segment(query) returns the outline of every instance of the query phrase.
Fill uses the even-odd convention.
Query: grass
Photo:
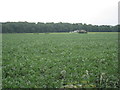
[[[62,34],[57,33],[53,34],[20,34],[3,34],[3,44],[2,49],[3,47],[2,64],[3,66],[2,71],[3,79],[2,84],[3,82],[3,88],[20,88],[18,87],[25,88],[71,88],[69,87],[76,88],[83,88],[81,87],[88,88],[92,87],[105,88],[117,88],[118,86],[118,55],[117,57],[118,51],[118,37],[117,33],[105,32],[100,33],[77,34],[71,33],[73,34],[66,33]]]

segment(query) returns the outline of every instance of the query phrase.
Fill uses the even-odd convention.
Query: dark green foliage
[[[75,30],[79,30],[83,29],[88,31],[89,32],[117,32],[118,30],[118,25],[114,26],[104,25],[100,25],[102,26],[88,24],[88,25],[86,24],[78,23],[74,24],[66,23],[59,22],[61,23],[52,23],[54,22],[50,23],[42,23],[38,22],[36,25],[36,23],[22,22],[5,22],[7,23],[3,23],[2,26],[3,26],[2,28],[2,32],[5,33],[39,33],[54,32],[69,32]]]
[[[3,80],[2,81],[3,88],[58,88],[65,87],[67,88],[72,87],[77,88],[75,87],[84,88],[96,87],[103,88],[117,88],[118,86],[118,75],[119,77],[118,70],[118,49],[118,37],[116,32],[92,33],[89,32],[88,34],[83,34],[59,33],[52,33],[46,34],[42,33],[36,34],[32,33],[18,34],[3,34],[2,57],[2,76]]]

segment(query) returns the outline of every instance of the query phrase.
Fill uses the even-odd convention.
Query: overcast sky
[[[114,25],[118,24],[118,1],[120,0],[0,0],[0,22],[15,21],[20,21],[37,22],[60,22],[77,23],[84,23],[96,25]]]

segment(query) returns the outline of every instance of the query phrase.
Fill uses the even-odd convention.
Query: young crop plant
[[[3,37],[2,44],[2,80],[2,87],[5,88],[118,88],[119,86],[118,81],[119,83],[118,75],[119,77],[118,68],[118,37],[117,33],[105,32],[106,33],[102,32],[90,33],[86,34],[79,34],[71,33],[73,34],[66,33],[62,34],[60,33],[50,34],[52,33],[46,34],[24,34],[26,33],[18,34],[3,34],[2,39]]]

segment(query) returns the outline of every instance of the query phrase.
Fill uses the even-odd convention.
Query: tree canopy
[[[117,32],[119,31],[118,28],[119,25],[114,26],[108,25],[99,25],[101,26],[89,24],[75,23],[61,23],[63,22],[56,23],[52,22],[46,23],[40,22],[36,23],[26,22],[4,22],[6,23],[2,23],[2,33],[41,33],[56,32],[68,32],[76,30],[81,30],[81,29],[85,30],[89,32]]]

